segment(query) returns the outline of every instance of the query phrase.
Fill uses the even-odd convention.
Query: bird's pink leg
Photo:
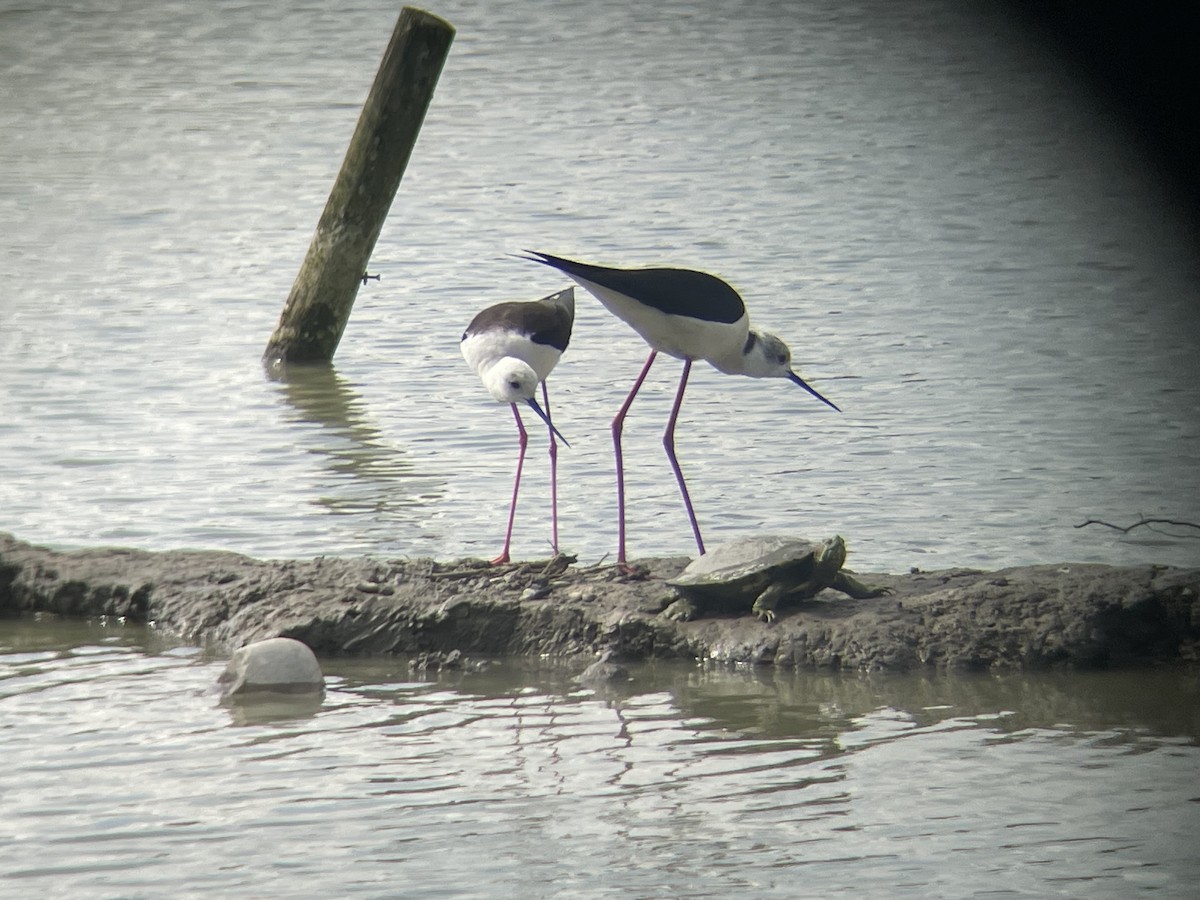
[[[674,442],[674,433],[692,363],[692,359],[686,359],[684,365],[677,393],[666,430],[663,437],[663,444],[680,489],[695,537],[700,555],[705,555],[705,550],[700,531],[684,478],[675,453]]]
[[[553,430],[548,428],[550,441],[549,452],[550,462],[552,522],[552,546],[555,556],[559,551],[557,515],[557,476],[556,472],[557,454],[557,443]],[[543,407],[549,419],[550,416],[550,404],[548,398],[548,392],[545,381],[542,381]]]
[[[511,404],[519,432],[519,453],[505,541],[502,553],[490,562],[493,566],[508,562],[510,558],[510,546],[515,516],[515,512],[523,463],[527,445],[528,436],[516,404]]]
[[[657,355],[657,351],[652,350],[629,394],[612,422],[612,431],[615,453],[618,495],[618,554],[617,567],[628,574],[631,570],[626,560],[625,517],[625,506],[623,464],[621,445],[621,437],[624,419],[636,395],[643,383]]]

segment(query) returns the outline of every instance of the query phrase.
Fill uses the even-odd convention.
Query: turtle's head
[[[845,563],[847,552],[844,540],[840,535],[836,535],[828,540],[818,545],[815,551],[815,562],[818,568],[831,574],[840,570]]]
[[[771,333],[750,330],[743,352],[742,374],[752,377],[786,377],[835,410],[841,412],[838,407],[814,389],[792,370],[790,350],[785,342]]]

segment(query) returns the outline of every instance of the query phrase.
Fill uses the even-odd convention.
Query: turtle
[[[774,620],[776,607],[782,599],[809,599],[828,586],[857,599],[877,597],[889,592],[887,588],[876,589],[865,586],[842,569],[846,556],[845,539],[836,535],[828,540],[816,542],[794,537],[766,536],[738,539],[692,561],[682,573],[667,582],[682,596],[661,611],[663,616],[680,621],[688,621],[704,611],[745,609],[747,602],[756,616],[768,623]]]

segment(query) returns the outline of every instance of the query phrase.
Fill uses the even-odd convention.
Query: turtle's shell
[[[815,551],[824,544],[799,538],[779,536],[759,536],[734,540],[691,562],[681,574],[667,582],[692,601],[709,602],[720,600],[739,603],[750,603],[781,573],[803,580],[812,569]]]

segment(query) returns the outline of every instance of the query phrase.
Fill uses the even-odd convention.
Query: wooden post
[[[264,362],[272,369],[283,363],[330,362],[344,330],[368,262],[409,159],[456,30],[450,24],[432,14],[410,7],[402,9],[340,170],[278,324],[264,353]]]

